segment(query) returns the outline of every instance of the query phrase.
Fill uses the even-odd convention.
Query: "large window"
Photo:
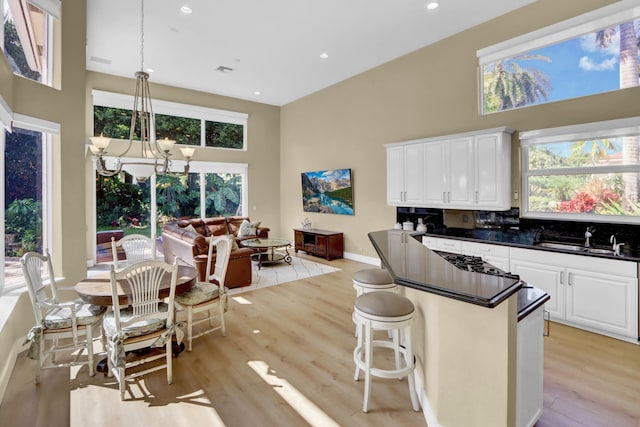
[[[4,264],[4,285],[10,288],[24,282],[18,259],[27,251],[41,252],[50,245],[50,230],[49,225],[50,212],[48,199],[49,191],[48,187],[51,156],[50,157],[51,133],[58,133],[58,125],[26,117],[15,115],[12,129],[4,131],[4,155],[3,159],[4,175]]]
[[[639,76],[640,8],[637,1],[624,0],[609,6],[478,51],[481,79],[481,107],[484,114],[633,87],[640,86]]]
[[[640,222],[640,193],[639,189],[640,167],[640,117],[526,132],[519,133],[522,147],[523,195],[523,217],[578,219],[614,222]]]
[[[153,106],[155,117],[155,131],[157,139],[169,138],[175,140],[177,144],[214,148],[242,150],[246,150],[247,136],[247,114],[194,106],[158,100],[153,100]],[[94,113],[94,135],[103,135],[113,139],[128,140],[130,131],[133,100],[132,96],[111,93],[99,91],[93,91]]]
[[[175,173],[139,180],[125,171],[113,177],[108,178],[96,174],[96,231],[120,229],[126,234],[136,233],[151,236],[160,236],[163,223],[181,218],[245,215],[247,196],[246,184],[247,176],[247,165],[196,161],[191,162],[189,175]],[[179,144],[203,147],[242,150],[246,149],[247,114],[204,108],[162,101],[153,101],[156,120],[156,138],[172,138]],[[94,91],[94,135],[102,134],[114,139],[129,139],[132,97],[123,95]],[[181,172],[184,161],[173,160],[172,170]],[[107,167],[113,167],[114,158],[107,158]]]
[[[29,79],[49,85],[52,85],[53,35],[54,18],[58,18],[60,7],[60,0],[1,0],[3,15],[3,51],[14,73]]]

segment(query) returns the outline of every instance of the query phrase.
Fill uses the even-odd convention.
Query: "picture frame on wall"
[[[302,188],[303,210],[307,212],[326,213],[344,215],[354,215],[352,176],[351,169],[346,169],[324,170],[301,173]]]

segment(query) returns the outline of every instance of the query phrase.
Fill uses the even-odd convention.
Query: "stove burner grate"
[[[434,251],[439,255],[459,269],[462,270],[479,273],[516,279],[520,276],[505,272],[498,268],[488,263],[484,262],[482,258],[478,256],[467,255],[438,251]]]

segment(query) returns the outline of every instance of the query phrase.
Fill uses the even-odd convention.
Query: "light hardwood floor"
[[[412,411],[406,381],[374,380],[368,415],[361,412],[363,382],[354,382],[352,354],[354,342],[351,314],[355,293],[350,282],[354,271],[371,266],[347,260],[335,260],[329,263],[342,271],[238,295],[232,299],[227,317],[228,330],[226,338],[214,333],[194,341],[194,352],[182,352],[174,361],[174,383],[168,387],[164,371],[152,373],[138,380],[129,387],[125,402],[120,401],[116,383],[99,373],[91,379],[86,368],[45,370],[39,387],[33,384],[34,362],[20,355],[8,389],[0,408],[0,426],[110,426],[124,423],[138,425],[169,426],[422,426],[426,425],[423,414]],[[640,427],[640,347],[553,323],[550,337],[545,338],[545,365],[544,414],[537,427],[583,426]],[[308,258],[318,262],[327,262],[318,258]]]

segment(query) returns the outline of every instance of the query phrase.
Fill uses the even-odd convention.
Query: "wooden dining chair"
[[[71,301],[60,302],[58,296],[58,290],[53,269],[52,262],[49,252],[45,248],[44,255],[34,252],[25,253],[20,260],[21,266],[34,313],[36,322],[33,328],[28,332],[27,340],[31,343],[29,357],[37,360],[37,368],[35,380],[39,384],[42,369],[88,364],[90,377],[94,375],[93,351],[93,341],[100,336],[100,322],[106,307],[88,304],[79,299]],[[56,354],[65,352],[65,357],[72,357],[71,361],[60,363],[56,360]],[[79,358],[85,350],[87,354],[87,361],[80,361]],[[51,296],[45,291],[48,284]]]
[[[150,237],[140,234],[129,234],[116,241],[114,237],[111,238],[113,263],[116,269],[147,259],[156,259],[156,240],[154,235]],[[118,260],[118,248],[120,247],[125,251],[126,261]]]
[[[187,317],[187,350],[191,352],[193,339],[217,330],[221,330],[222,335],[226,337],[226,331],[224,315],[228,307],[227,290],[225,286],[225,279],[230,257],[232,241],[228,235],[224,235],[210,239],[206,271],[208,275],[204,281],[195,283],[188,291],[177,296],[175,304],[178,311],[186,311]],[[194,335],[193,331],[194,325],[207,322],[210,326]],[[211,270],[212,255],[214,247],[216,251],[216,260],[213,274],[210,274]],[[194,320],[194,314],[206,312],[205,316]],[[217,323],[213,321],[217,319]]]
[[[180,343],[181,332],[174,322],[174,302],[177,277],[177,260],[172,265],[158,260],[144,260],[117,271],[112,265],[110,276],[113,310],[104,316],[103,327],[106,337],[109,375],[114,375],[119,385],[121,399],[124,399],[126,385],[126,381],[157,370],[166,369],[168,385],[172,383],[172,337],[175,332]],[[160,287],[165,275],[170,275],[171,283],[169,297],[165,300],[160,297]],[[120,307],[118,291],[119,286],[128,288],[127,292],[130,296],[129,307]],[[134,358],[127,357],[127,352],[143,349],[148,347],[164,347],[164,351],[153,349]],[[152,364],[147,369],[143,368],[127,375],[127,369],[157,360],[165,358],[165,362]]]

